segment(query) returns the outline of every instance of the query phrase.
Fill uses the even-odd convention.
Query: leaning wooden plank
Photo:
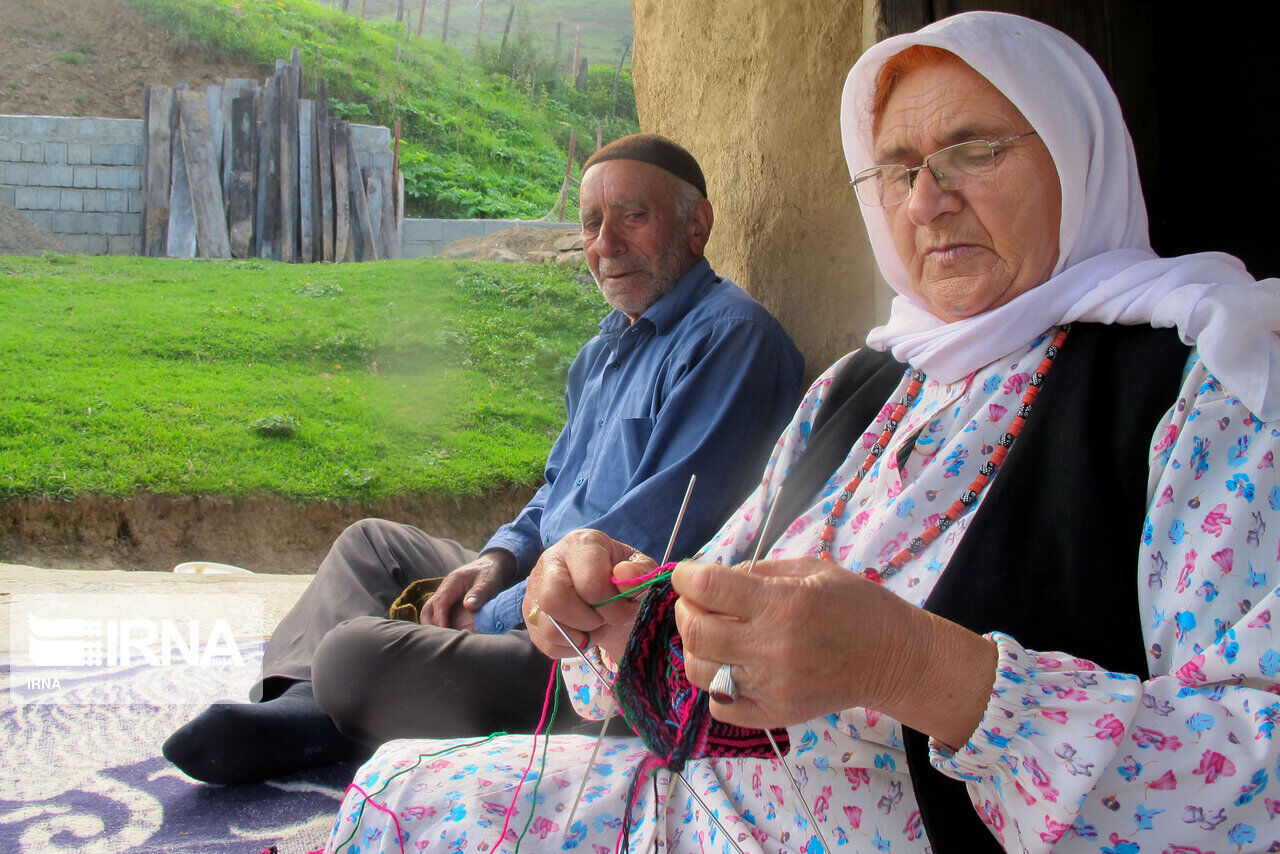
[[[227,186],[228,229],[232,256],[236,258],[252,257],[253,251],[253,233],[255,198],[254,152],[256,144],[255,135],[255,94],[249,93],[236,97],[232,103],[231,124],[232,144],[230,148],[230,161],[231,171]]]
[[[143,255],[155,257],[166,256],[172,169],[172,143],[173,91],[167,87],[148,85],[145,91],[145,140],[143,201],[144,205],[143,230]]]
[[[349,139],[349,125],[345,121],[331,120],[332,133],[331,146],[332,154],[334,222],[335,241],[334,246],[334,262],[345,262],[354,260],[350,220],[351,210],[348,182],[347,151]]]
[[[180,115],[179,131],[185,159],[195,225],[198,257],[215,258],[230,258],[231,254],[221,188],[221,183],[208,104],[203,92],[179,93],[178,100]]]
[[[219,178],[219,185],[222,185],[224,123],[223,106],[224,94],[221,86],[209,85],[202,89],[207,104],[211,134],[211,140],[215,172]]]
[[[186,152],[180,141],[181,127],[180,122],[172,145],[171,190],[169,202],[169,216],[167,224],[166,253],[168,257],[181,258],[192,258],[196,256],[197,244],[194,210],[186,165]]]
[[[356,261],[378,261],[377,247],[373,237],[368,201],[353,139],[349,133],[347,141],[347,150],[349,193],[351,200],[351,210],[352,232],[357,237],[353,241],[356,245]]]
[[[334,202],[333,165],[331,145],[331,133],[328,112],[327,90],[324,78],[318,78],[316,82],[316,110],[315,123],[316,129],[319,193],[319,232],[321,251],[318,255],[319,260],[330,262],[335,261],[334,246]]]
[[[379,171],[376,167],[366,167],[361,170],[364,183],[368,209],[370,216],[370,229],[372,236],[372,245],[376,247],[378,258],[386,258],[385,247],[382,238],[382,209],[386,189]]]
[[[380,244],[382,253],[381,257],[386,259],[399,257],[399,237],[396,225],[395,210],[394,174],[391,167],[385,165],[377,167],[384,188],[381,207]]]
[[[313,143],[313,101],[303,99],[298,101],[298,200],[299,222],[299,260],[304,263],[315,261],[314,244],[313,198],[315,185],[314,178]]]
[[[229,190],[231,178],[234,140],[233,139],[233,106],[236,99],[255,88],[254,81],[241,78],[226,80],[222,102],[223,128],[222,151],[222,161],[223,166],[222,175],[224,191],[224,196],[230,198]]]
[[[260,143],[259,148],[259,194],[262,199],[261,210],[256,222],[259,256],[280,260],[279,221],[280,210],[279,175],[279,131],[278,108],[279,96],[278,77],[268,80],[264,88],[263,110],[259,122]]]
[[[280,151],[279,175],[280,213],[279,221],[280,249],[281,260],[290,263],[297,261],[298,249],[298,99],[292,71],[288,69],[279,76],[280,84],[278,106],[280,121],[279,147]]]

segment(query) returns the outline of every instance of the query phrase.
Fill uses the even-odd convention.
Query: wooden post
[[[280,207],[280,182],[279,105],[280,77],[277,75],[267,81],[264,91],[263,109],[259,120],[259,213],[256,224],[259,256],[276,260],[280,259],[279,227]]]
[[[221,189],[221,183],[208,105],[205,95],[197,92],[179,93],[178,101],[180,116],[179,128],[187,175],[195,227],[196,253],[200,258],[229,258],[231,255]],[[218,134],[219,146],[222,137]]]
[[[334,226],[335,239],[334,250],[334,262],[354,261],[354,253],[351,244],[350,197],[348,184],[347,153],[349,142],[349,126],[345,121],[331,120],[332,136],[331,148],[332,152],[333,184]]]
[[[348,134],[347,143],[348,177],[351,208],[351,223],[353,235],[357,237],[356,244],[356,261],[371,261],[378,260],[377,246],[373,236],[371,218],[366,190],[364,184],[352,135]]]
[[[279,247],[281,260],[288,263],[297,261],[298,223],[298,125],[298,95],[291,70],[287,68],[285,73],[280,75],[279,122],[279,187],[280,205],[279,228],[280,242]]]
[[[253,166],[255,146],[255,94],[247,93],[232,99],[231,127],[230,172],[227,189],[228,230],[232,258],[247,258],[253,254],[254,175]]]
[[[321,250],[317,259],[329,262],[335,261],[334,206],[334,186],[332,152],[331,144],[332,134],[328,112],[327,92],[325,80],[319,77],[316,82],[316,132],[318,147],[317,158],[319,168],[320,244]]]
[[[172,180],[168,207],[169,213],[166,243],[166,256],[176,258],[192,258],[196,256],[197,244],[194,209],[186,164],[186,153],[181,141],[181,122],[180,119],[171,146],[172,168]]]
[[[425,11],[427,4],[427,0],[422,0],[418,25],[416,34],[418,38],[422,37],[423,26],[425,17]]]
[[[480,8],[478,17],[476,47],[476,54],[478,56],[482,40],[485,6],[485,0],[480,0]]]
[[[451,0],[445,0],[442,30],[442,42],[447,44],[448,32],[448,26],[451,4]]]
[[[375,167],[366,167],[361,170],[369,215],[369,231],[371,235],[371,244],[375,249],[378,258],[385,258],[386,254],[382,231],[383,211],[386,191],[384,185],[383,169]]]
[[[361,0],[361,12],[360,16],[362,19],[366,19],[366,0]]]
[[[298,260],[303,263],[311,263],[314,259],[314,233],[313,206],[315,186],[314,175],[313,144],[314,101],[301,98],[298,103],[298,193],[299,231],[299,251]]]
[[[166,255],[172,163],[171,145],[172,141],[173,91],[167,87],[148,85],[145,90],[145,130],[144,183],[143,252],[145,256],[162,257]]]
[[[575,34],[575,39],[573,55],[573,67],[571,79],[576,82],[577,73],[581,52],[581,26],[577,24]]]

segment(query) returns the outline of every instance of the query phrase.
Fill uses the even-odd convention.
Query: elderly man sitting
[[[372,746],[397,737],[446,737],[532,729],[552,665],[519,627],[524,578],[545,549],[575,528],[590,527],[654,555],[663,553],[691,474],[701,481],[674,543],[673,555],[688,556],[744,496],[797,399],[804,360],[775,318],[732,282],[716,275],[702,255],[714,221],[701,169],[688,151],[660,136],[642,133],[608,144],[588,160],[581,185],[581,219],[587,262],[612,311],[570,367],[566,396],[568,419],[545,465],[545,483],[515,520],[501,528],[478,554],[451,540],[436,538],[413,526],[374,519],[360,521],[343,532],[319,568],[315,580],[276,630],[266,650],[258,704],[216,703],[165,741],[164,756],[194,778],[217,783],[246,783],[360,755]],[[418,612],[419,622],[385,619],[389,607],[410,584],[423,579],[443,579]]]

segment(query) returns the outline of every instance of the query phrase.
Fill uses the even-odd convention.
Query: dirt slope
[[[208,56],[201,48],[176,48],[165,33],[149,23],[123,0],[0,0],[0,114],[91,116],[143,118],[143,89],[149,83],[168,85],[184,82],[196,87],[238,77],[263,78],[269,71],[246,63]]]

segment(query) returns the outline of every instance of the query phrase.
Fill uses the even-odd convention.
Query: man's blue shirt
[[[673,560],[694,553],[754,486],[775,439],[790,417],[800,392],[803,358],[775,318],[731,281],[718,277],[703,258],[633,324],[616,309],[599,324],[600,331],[578,354],[569,371],[566,395],[567,421],[549,456],[543,485],[516,519],[498,530],[483,550],[503,549],[515,556],[519,577],[526,577],[543,550],[576,528],[591,527],[659,559],[663,554],[691,474],[699,477],[672,553]],[[476,631],[492,633],[519,627],[523,582],[498,595],[477,614]]]

